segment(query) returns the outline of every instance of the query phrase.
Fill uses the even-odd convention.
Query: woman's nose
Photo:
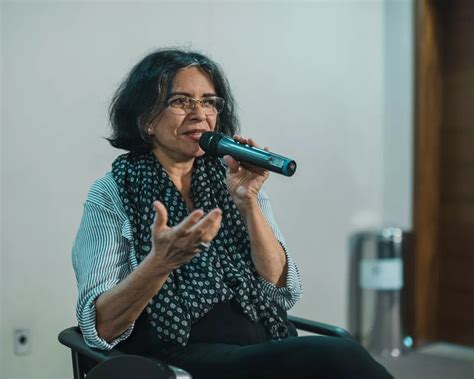
[[[208,117],[207,116],[204,110],[204,108],[200,102],[195,102],[194,105],[194,107],[191,113],[190,114],[191,118],[195,119],[204,120]]]

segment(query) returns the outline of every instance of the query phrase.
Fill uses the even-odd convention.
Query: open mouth
[[[198,142],[204,132],[205,131],[191,131],[185,134],[185,135],[192,139],[193,141],[197,141]]]

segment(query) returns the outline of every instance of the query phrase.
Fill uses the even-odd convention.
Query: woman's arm
[[[262,277],[278,287],[282,287],[286,285],[287,268],[287,261],[285,253],[280,243],[275,236],[264,215],[257,201],[248,205],[241,213],[249,234],[252,259],[258,273]]]
[[[73,249],[73,261],[79,292],[79,297],[77,305],[77,317],[86,342],[93,347],[103,349],[109,349],[126,338],[131,334],[134,322],[142,311],[151,297],[158,291],[168,276],[154,256],[149,256],[131,272],[129,259],[132,253],[130,249],[131,241],[122,236],[122,231],[125,220],[108,204],[86,201],[82,220]],[[92,196],[97,193],[98,184],[91,191]]]
[[[284,251],[286,256],[286,282],[284,287],[279,287],[260,276],[259,280],[262,286],[262,290],[266,296],[280,305],[283,309],[288,310],[294,306],[301,297],[303,292],[302,284],[300,274],[298,268],[294,262],[287,248],[284,237],[280,231],[273,214],[270,200],[263,188],[259,192],[257,199],[264,216],[274,235],[280,244]]]
[[[165,270],[155,255],[149,254],[124,280],[109,290],[100,295],[95,302],[96,312],[96,327],[98,336],[108,342],[113,340],[122,334],[134,323],[151,299],[162,287],[169,275],[169,271]]]
[[[86,343],[91,347],[108,350],[128,337],[133,329],[133,323],[117,340],[108,342],[98,336],[96,325],[96,301],[99,296],[109,290],[122,281],[131,273],[132,267],[137,265],[128,237],[126,220],[112,205],[111,201],[102,201],[103,183],[108,179],[100,179],[91,189],[88,199],[85,204],[82,219],[72,251],[73,264],[79,293],[76,310],[77,319]]]
[[[128,267],[128,253],[124,252],[121,220],[116,213],[106,207],[86,202],[84,215],[73,252],[73,260],[79,287],[78,318],[86,340],[91,346],[110,350],[115,344],[128,337],[132,325],[151,299],[162,287],[170,272],[191,260],[198,252],[194,247],[200,242],[209,242],[217,234],[221,220],[221,211],[217,209],[206,215],[200,210],[195,211],[179,224],[172,228],[167,226],[167,211],[161,202],[153,203],[156,215],[152,228],[152,248],[150,253],[131,273],[125,272]],[[127,331],[126,335],[121,335]]]
[[[135,321],[152,298],[162,287],[171,272],[189,261],[199,252],[195,247],[199,242],[210,242],[215,236],[220,228],[221,218],[221,212],[218,208],[205,215],[202,210],[195,210],[179,224],[172,228],[167,226],[168,213],[162,203],[155,201],[153,205],[156,212],[156,216],[151,229],[152,245],[151,252],[125,280],[99,297],[96,302],[97,320],[97,328],[99,336],[106,340],[110,340],[121,334]]]
[[[263,184],[269,176],[269,172],[262,168],[240,164],[233,157],[226,155],[223,160],[228,164],[227,177],[227,186],[236,206],[240,211],[249,234],[252,258],[254,264],[260,276],[279,287],[285,286],[286,282],[287,265],[285,252],[275,236],[264,215],[258,203],[258,195]],[[258,146],[252,139],[234,135],[234,139],[241,143],[256,147]]]

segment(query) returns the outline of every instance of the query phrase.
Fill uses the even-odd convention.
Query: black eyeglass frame
[[[180,115],[186,115],[191,113],[195,111],[196,104],[199,103],[201,107],[206,115],[216,115],[222,112],[224,108],[225,104],[225,100],[223,98],[216,96],[207,96],[202,99],[196,99],[192,97],[184,95],[174,95],[169,98],[166,103],[168,108],[174,113]],[[181,105],[177,105],[173,106],[173,102],[179,100],[185,100],[188,102]],[[205,102],[210,100],[214,101],[214,104],[206,104]]]

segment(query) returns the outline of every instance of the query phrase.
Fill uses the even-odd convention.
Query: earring
[[[150,134],[152,133],[152,128],[150,127],[147,129],[147,133]]]

